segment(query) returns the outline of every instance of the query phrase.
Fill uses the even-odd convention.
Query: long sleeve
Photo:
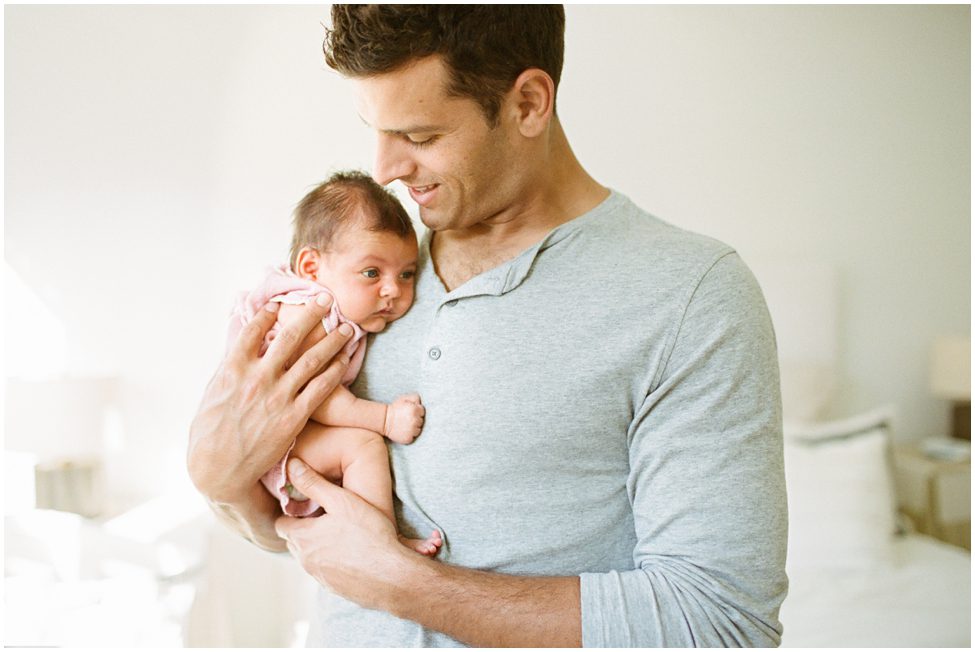
[[[626,488],[633,507],[637,544],[633,552],[634,570],[581,574],[583,638],[584,646],[778,646],[782,632],[777,613],[788,589],[785,567],[787,516],[782,450],[781,404],[774,332],[762,294],[754,278],[736,254],[725,253],[712,265],[692,292],[666,362],[634,418],[628,436],[631,466]]]

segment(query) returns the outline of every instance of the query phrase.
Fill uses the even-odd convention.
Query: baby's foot
[[[441,534],[438,530],[434,530],[432,534],[426,539],[412,539],[404,537],[400,535],[398,540],[405,546],[423,555],[430,557],[436,556],[442,546],[443,542]]]
[[[423,425],[425,410],[420,401],[419,394],[410,394],[399,397],[387,406],[386,415],[383,434],[392,441],[403,444],[412,443],[420,431]]]

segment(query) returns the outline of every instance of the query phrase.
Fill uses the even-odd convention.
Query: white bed
[[[965,551],[922,535],[906,534],[892,541],[893,558],[889,564],[878,567],[848,570],[805,568],[790,573],[791,591],[780,613],[784,629],[783,647],[970,647],[970,557]]]
[[[779,615],[784,627],[783,647],[971,647],[971,586],[970,553],[911,531],[910,523],[898,515],[894,490],[891,446],[895,438],[896,405],[882,406],[842,420],[824,420],[836,387],[839,328],[836,272],[826,265],[749,261],[764,290],[776,328],[781,364],[785,417],[785,452],[790,525],[788,569],[791,589]]]

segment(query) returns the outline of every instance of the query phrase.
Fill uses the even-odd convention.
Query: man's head
[[[324,43],[328,63],[353,80],[359,117],[378,134],[373,178],[383,186],[400,179],[419,206],[421,221],[435,231],[480,229],[483,225],[511,221],[524,213],[526,204],[539,206],[538,192],[555,193],[544,177],[553,177],[571,153],[554,116],[556,82],[561,72],[564,22],[562,6],[429,6],[411,5],[351,6],[337,5],[333,7],[333,25]]]
[[[291,270],[299,276],[316,281],[331,290],[343,314],[368,332],[380,332],[390,322],[404,315],[413,301],[417,251],[415,231],[405,210],[397,199],[365,173],[353,171],[337,173],[305,195],[295,210],[291,258]]]
[[[496,126],[502,99],[522,72],[530,68],[539,68],[549,75],[557,89],[563,65],[565,15],[562,5],[332,5],[332,28],[327,31],[324,46],[325,58],[329,66],[350,78],[370,77],[396,71],[417,60],[438,54],[442,59],[448,72],[447,94],[471,98],[480,106],[489,124]]]

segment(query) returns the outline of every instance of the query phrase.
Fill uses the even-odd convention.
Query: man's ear
[[[532,138],[542,134],[549,124],[554,113],[555,95],[555,85],[551,77],[543,70],[536,68],[529,68],[522,72],[516,80],[512,88],[510,97],[516,108],[519,130],[525,137]]]
[[[295,267],[294,271],[297,276],[309,280],[316,280],[322,262],[320,252],[316,249],[307,245],[301,249],[298,253],[295,260]]]

